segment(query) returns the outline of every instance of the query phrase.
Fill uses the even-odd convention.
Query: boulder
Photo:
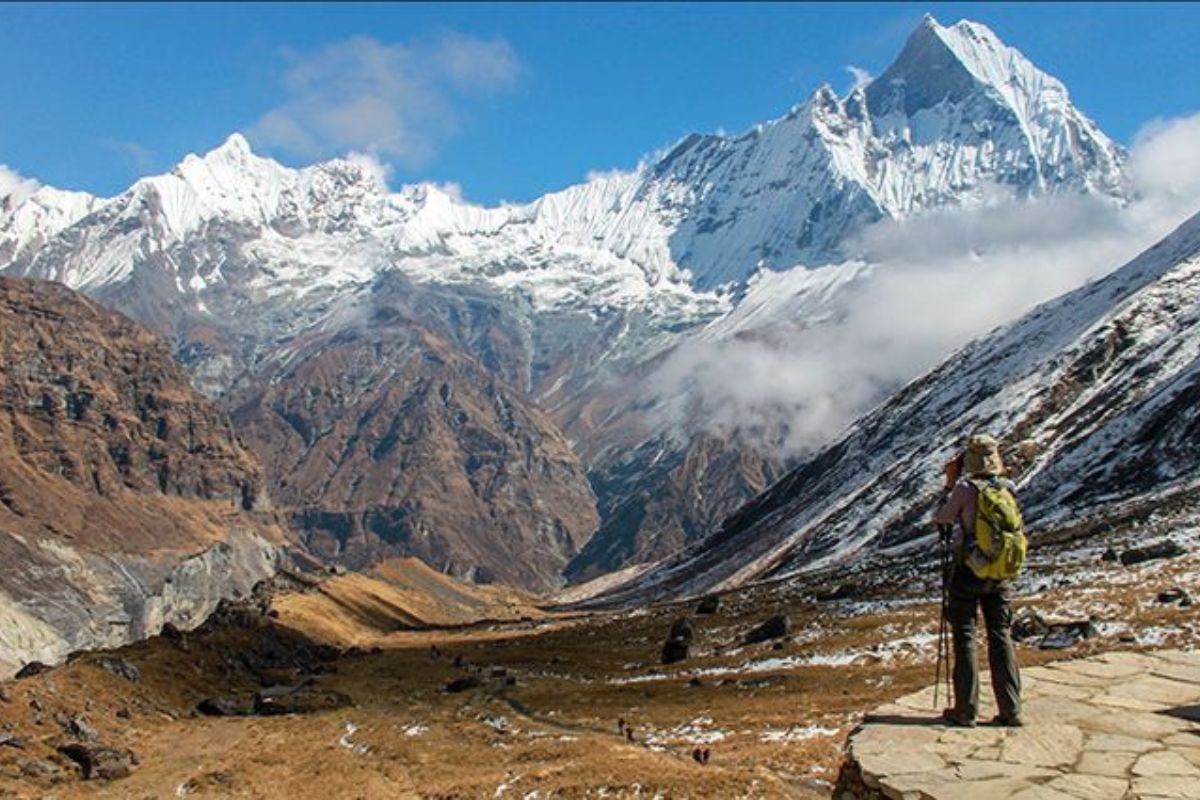
[[[1039,648],[1045,650],[1052,650],[1067,649],[1076,645],[1082,640],[1092,638],[1097,632],[1094,622],[1090,619],[1085,621],[1056,623],[1049,625],[1049,629],[1039,643]]]
[[[774,615],[749,632],[745,638],[745,644],[754,644],[784,637],[791,633],[791,621],[787,615]]]
[[[1189,594],[1183,588],[1175,587],[1159,593],[1156,598],[1156,601],[1161,604],[1178,604],[1182,607],[1190,607],[1192,604],[1192,600]]]
[[[1032,610],[1025,610],[1017,616],[1012,625],[1011,632],[1013,640],[1020,641],[1044,636],[1050,631],[1050,626],[1040,614]]]
[[[232,697],[218,698],[207,698],[198,703],[195,709],[196,713],[205,716],[246,716],[253,713],[253,707],[252,703]]]
[[[1120,554],[1120,563],[1125,566],[1130,566],[1150,561],[1177,557],[1186,554],[1185,549],[1172,539],[1165,539],[1141,547],[1129,549]]]
[[[690,618],[681,618],[673,624],[668,635],[668,640],[680,640],[690,645],[694,641],[695,635],[695,624]]]
[[[852,598],[858,594],[858,588],[854,584],[846,583],[842,583],[831,590],[817,593],[814,597],[817,602],[830,602]]]
[[[712,595],[703,598],[697,606],[696,613],[703,615],[709,615],[717,613],[720,607],[720,597],[717,595]]]
[[[79,714],[65,721],[63,725],[67,732],[81,740],[85,741],[94,742],[99,739],[99,734],[83,714]]]
[[[112,674],[134,683],[139,683],[141,679],[140,671],[137,667],[123,658],[111,657],[106,657],[97,658],[96,665],[102,669]]]
[[[446,693],[457,693],[477,688],[481,685],[480,679],[473,675],[468,675],[453,680],[446,684],[442,690]]]
[[[254,698],[254,713],[264,716],[313,713],[353,705],[349,696],[341,692],[329,689],[323,689],[310,685],[302,685],[293,687],[283,686],[271,687],[256,694]]]
[[[38,675],[51,669],[51,667],[39,661],[31,661],[23,666],[14,676],[17,679],[22,679]]]
[[[59,747],[57,751],[79,765],[84,780],[98,779],[113,780],[128,776],[137,762],[131,750],[109,747],[104,745],[76,742]]]
[[[64,775],[62,769],[52,761],[44,759],[30,759],[19,762],[21,777],[52,782],[58,782],[64,779]]]
[[[662,653],[662,664],[672,664],[687,659],[689,656],[690,647],[688,642],[681,639],[676,639],[672,638],[667,640],[664,645]]]

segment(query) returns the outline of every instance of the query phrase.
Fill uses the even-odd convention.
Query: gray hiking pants
[[[992,686],[1000,715],[1006,719],[1020,715],[1020,679],[1016,656],[1010,633],[1012,616],[1008,600],[1008,586],[1004,583],[980,580],[966,566],[958,566],[950,583],[947,613],[952,632],[954,654],[953,677],[956,715],[975,720],[979,707],[979,677],[977,659],[976,634],[978,611],[982,609],[986,629],[988,657]]]

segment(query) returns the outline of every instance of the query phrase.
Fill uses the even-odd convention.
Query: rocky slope
[[[226,416],[194,390],[166,344],[146,329],[60,285],[0,277],[0,559],[11,567],[0,572],[0,671],[8,671],[29,660],[56,661],[78,648],[116,645],[156,633],[166,621],[185,628],[200,623],[222,597],[240,594],[274,572],[281,532],[261,510],[267,504],[258,463],[234,435]]]
[[[523,395],[449,341],[399,315],[383,294],[364,313],[362,325],[299,338],[261,367],[275,376],[266,386],[254,384],[236,398],[235,422],[272,477],[272,496],[315,553],[360,569],[392,555],[414,555],[448,573],[482,583],[499,581],[535,589],[556,587],[563,568],[596,527],[595,501],[581,464],[555,425]]]
[[[790,306],[816,318],[828,315],[855,273],[846,239],[876,220],[907,218],[933,208],[978,203],[999,189],[1021,197],[1072,192],[1121,199],[1124,153],[1071,104],[1066,89],[982,26],[967,21],[946,27],[927,17],[914,32],[896,62],[880,78],[842,98],[824,86],[782,117],[735,136],[693,135],[631,171],[608,174],[524,204],[482,209],[435,185],[416,185],[391,192],[362,160],[334,160],[295,170],[255,154],[240,134],[204,156],[188,156],[169,174],[144,178],[116,197],[103,199],[46,188],[1,202],[0,271],[62,281],[127,312],[170,338],[203,392],[225,397],[267,392],[293,372],[279,370],[295,340],[335,342],[344,325],[358,325],[357,310],[383,289],[393,296],[392,312],[458,347],[552,418],[573,446],[600,492],[601,537],[573,572],[588,575],[621,560],[655,556],[704,531],[726,507],[750,496],[780,460],[772,448],[729,453],[727,469],[663,469],[662,463],[695,463],[692,453],[706,451],[703,421],[662,413],[644,400],[639,383],[671,349],[697,338],[739,337],[780,320],[745,306],[751,276],[769,270],[822,265],[845,280],[794,281]],[[630,513],[641,501],[626,488],[669,497],[670,513]],[[475,551],[487,550],[485,530],[453,534],[482,537]],[[630,458],[655,452],[666,443],[664,457]],[[282,463],[263,451],[270,470]],[[353,414],[349,404],[329,411]]]
[[[1104,528],[1111,521],[1145,518],[1194,501],[1200,482],[1200,223],[1199,214],[1117,272],[1039,307],[1018,321],[972,343],[856,423],[843,438],[808,459],[770,489],[727,519],[720,529],[676,558],[612,593],[610,601],[625,602],[740,585],[748,581],[845,563],[868,553],[897,552],[928,545],[923,525],[939,495],[941,469],[969,434],[985,430],[1002,437],[1034,540],[1068,529],[1083,532]]]

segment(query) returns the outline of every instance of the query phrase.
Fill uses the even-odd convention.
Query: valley
[[[932,683],[936,632],[935,561],[915,553],[901,564],[866,563],[854,570],[765,584],[721,596],[716,613],[695,614],[695,601],[655,605],[641,610],[584,612],[509,593],[458,586],[415,562],[395,562],[375,575],[330,577],[318,585],[281,584],[260,613],[235,603],[193,634],[161,636],[108,653],[83,654],[54,670],[3,684],[0,702],[0,797],[305,797],[315,784],[326,796],[376,798],[606,797],[829,797],[846,763],[842,745],[867,711]],[[1160,514],[1102,536],[1039,546],[1015,599],[1018,623],[1036,613],[1049,622],[1090,622],[1089,638],[1068,639],[1065,649],[1040,649],[1044,631],[1018,629],[1022,666],[1118,650],[1200,645],[1200,620],[1194,606],[1160,601],[1157,595],[1182,586],[1194,592],[1200,572],[1200,529],[1183,527],[1178,516]],[[106,746],[133,751],[138,761],[126,778],[84,780],[56,748],[79,737],[80,727]],[[305,687],[291,695],[293,707],[246,716],[206,716],[195,709],[213,697],[244,708],[252,695],[289,682]],[[658,658],[668,628],[683,615],[695,620],[696,639],[689,659],[664,667]],[[1167,538],[1184,554],[1127,566],[1103,556]],[[791,620],[788,635],[754,644],[744,642],[757,623],[782,612]],[[136,668],[136,683],[99,665],[106,657]],[[707,765],[692,759],[697,748],[711,752]]]
[[[744,798],[958,800],[966,783],[1008,800],[1198,798],[1200,674],[1200,163],[1193,158],[1200,117],[1151,121],[1124,147],[1074,104],[1066,86],[979,22],[941,23],[926,13],[878,76],[852,66],[853,85],[842,93],[823,83],[774,118],[736,133],[688,133],[624,170],[602,171],[524,202],[472,203],[454,183],[389,184],[391,166],[372,148],[284,163],[257,122],[150,175],[147,161],[109,197],[43,185],[0,164],[0,799],[135,798]],[[966,442],[989,432],[992,486],[975,485],[959,530],[1030,551],[1023,570],[1013,567],[1013,638],[1037,699],[1027,723],[952,732],[942,721],[940,538],[929,521]],[[459,92],[463,39],[433,60]],[[988,491],[1021,508],[1002,525],[978,501]],[[1121,708],[1149,738],[1121,737]],[[477,44],[494,59],[506,41]]]

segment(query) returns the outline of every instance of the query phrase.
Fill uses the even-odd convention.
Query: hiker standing
[[[999,714],[994,722],[1010,726],[1022,725],[1018,666],[1010,632],[1012,616],[1008,600],[1011,579],[1024,562],[1025,541],[1015,497],[1015,484],[1003,478],[1004,470],[996,439],[986,434],[971,436],[962,459],[961,476],[955,474],[953,488],[933,517],[934,525],[951,527],[949,545],[951,556],[946,613],[951,628],[954,654],[953,673],[954,705],[943,712],[944,719],[955,726],[974,726],[979,706],[979,681],[975,632],[979,608],[983,609],[991,679]]]

